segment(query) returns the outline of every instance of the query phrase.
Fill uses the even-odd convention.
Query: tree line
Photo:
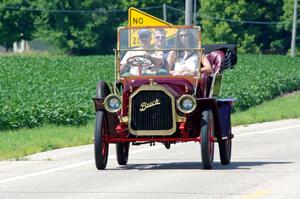
[[[116,31],[118,26],[127,25],[127,11],[129,7],[134,7],[139,8],[159,18],[163,18],[162,4],[164,3],[177,9],[168,10],[167,15],[167,21],[176,25],[180,25],[184,24],[184,15],[185,1],[159,0],[141,0],[137,1],[127,0],[114,0],[110,1],[104,0],[54,0],[50,1],[44,0],[4,0],[0,2],[0,44],[7,49],[11,49],[14,41],[38,39],[58,47],[67,53],[76,55],[109,54],[113,53],[112,49],[116,47]],[[212,0],[208,1],[198,1],[197,25],[202,27],[204,44],[219,43],[230,43],[237,44],[240,51],[250,53],[287,53],[290,47],[293,10],[293,0]],[[298,34],[300,30],[299,19],[297,30]],[[300,37],[298,36],[296,42],[299,43]],[[298,14],[300,9],[298,5]]]

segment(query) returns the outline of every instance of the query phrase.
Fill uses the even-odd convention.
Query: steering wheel
[[[154,64],[154,62],[152,58],[150,57],[152,56],[139,55],[135,55],[137,56],[133,56],[127,59],[127,64],[130,66],[147,67],[153,66]]]

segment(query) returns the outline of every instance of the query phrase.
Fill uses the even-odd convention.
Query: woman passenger
[[[180,29],[176,34],[175,43],[175,47],[178,49],[183,49],[181,50],[174,50],[169,53],[168,59],[167,59],[169,64],[171,73],[173,73],[173,75],[195,75],[199,67],[198,60],[198,51],[192,50],[187,50],[190,48],[198,48],[198,44],[196,39],[194,35],[191,30],[187,29]],[[205,53],[201,53],[201,70],[200,68],[201,73],[208,73],[208,74],[212,72],[212,69],[211,65],[209,61],[204,54]]]

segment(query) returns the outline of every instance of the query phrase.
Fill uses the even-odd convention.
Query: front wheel
[[[213,160],[214,156],[214,143],[212,139],[211,139],[214,134],[214,122],[213,115],[211,110],[205,110],[202,112],[201,127],[201,147],[202,161],[203,169],[211,169],[212,167]]]
[[[228,165],[230,163],[231,159],[232,142],[231,127],[230,125],[229,130],[229,131],[227,139],[223,140],[221,140],[218,142],[220,155],[221,164],[224,165]]]
[[[98,111],[96,114],[96,123],[94,137],[94,145],[95,159],[96,167],[98,170],[102,170],[106,168],[108,155],[109,148],[109,144],[106,142],[105,137],[108,131],[108,125],[107,118],[105,112],[101,111]]]
[[[130,143],[128,142],[124,143],[117,143],[116,146],[117,160],[119,165],[126,165],[128,161],[129,151]]]

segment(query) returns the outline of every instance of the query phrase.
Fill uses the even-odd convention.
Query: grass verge
[[[10,130],[8,131],[0,132],[0,138],[1,142],[0,149],[0,160],[9,159],[13,158],[17,160],[22,159],[24,156],[39,152],[60,148],[88,144],[92,143],[93,139],[94,123],[90,121],[86,126],[76,127],[61,126],[51,125],[46,125],[39,128],[27,129]]]
[[[47,125],[39,128],[29,129],[22,129],[11,131],[4,131],[0,133],[0,138],[1,142],[0,149],[0,160],[9,159],[13,158],[17,160],[27,155],[35,153],[59,148],[89,144],[93,142],[94,121],[90,121],[86,126],[78,127],[71,127],[51,125]],[[261,104],[246,111],[234,113],[232,116],[232,121],[233,125],[241,125],[255,123],[278,120],[292,118],[300,118],[300,92],[298,92],[293,94],[275,99]]]
[[[276,98],[273,100],[264,102],[261,104],[242,112],[237,112],[232,115],[232,122],[233,126],[240,125],[265,122],[285,119],[296,118],[300,118],[300,92],[294,92],[294,93],[284,96]]]

